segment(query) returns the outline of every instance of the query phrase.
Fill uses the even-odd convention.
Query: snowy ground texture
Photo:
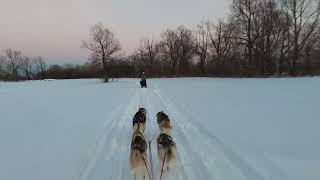
[[[149,89],[139,89],[138,79],[124,79],[106,84],[101,83],[97,80],[67,80],[6,83],[0,82],[0,180],[131,180],[128,161],[131,136],[132,117],[139,107],[144,107],[148,110],[147,133],[149,139],[155,138],[158,134],[155,115],[159,111],[163,110],[170,116],[173,127],[173,136],[176,141],[178,150],[178,161],[176,169],[162,179],[192,180],[320,180],[320,78],[276,79],[226,79],[204,78],[185,78],[183,79],[156,79],[148,81]],[[160,165],[157,158],[155,140],[151,146],[152,150],[153,180],[159,180]]]

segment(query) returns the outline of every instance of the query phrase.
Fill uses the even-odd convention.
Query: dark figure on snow
[[[141,88],[147,88],[147,85],[145,72],[143,72],[141,76],[140,84]]]

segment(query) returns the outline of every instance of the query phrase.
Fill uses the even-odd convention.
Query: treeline
[[[92,78],[99,78],[104,77],[104,73],[103,70],[99,64],[91,63],[86,63],[82,65],[64,64],[66,65],[51,65],[45,73],[47,78],[52,79],[71,79]],[[106,69],[110,78],[131,77],[138,77],[139,73],[134,68],[130,61],[122,60],[121,61],[109,62],[108,61]]]
[[[45,77],[45,72],[47,69],[47,65],[43,58],[39,56],[38,57],[34,57],[24,56],[20,51],[16,51],[11,49],[7,49],[6,51],[5,49],[5,55],[1,56],[0,57],[0,80],[13,81],[25,80],[38,79],[44,79]]]
[[[306,0],[233,0],[231,6],[231,14],[225,19],[221,19],[216,22],[209,21],[200,23],[196,28],[192,30],[182,26],[175,29],[170,29],[162,33],[160,41],[144,40],[132,59],[139,62],[148,70],[150,74],[183,75],[245,76],[254,77],[260,76],[287,75],[295,76],[299,75],[320,74],[320,30],[319,25],[320,5],[320,1]]]
[[[63,65],[54,64],[49,66],[42,57],[30,57],[22,55],[21,51],[16,51],[11,49],[7,49],[4,56],[0,56],[0,80],[9,81],[35,80],[52,79],[69,79],[92,78],[100,78],[104,76],[104,72],[100,65],[101,64],[93,63],[89,62],[82,65],[67,64]],[[129,77],[138,77],[140,72],[134,66],[132,62],[125,58],[111,60],[107,62],[106,69],[110,77],[110,78]]]
[[[127,64],[137,71],[146,71],[149,76],[159,77],[166,76],[229,76],[262,77],[286,75],[296,76],[320,74],[320,30],[319,25],[320,5],[320,1],[316,0],[233,0],[230,9],[230,14],[227,18],[218,20],[217,22],[208,21],[202,22],[195,28],[191,29],[181,26],[175,29],[169,29],[162,33],[159,39],[144,39],[141,43],[139,48],[131,56],[125,57]],[[110,75],[106,68],[108,63],[116,53],[120,51],[120,45],[112,32],[101,24],[97,24],[91,28],[89,40],[83,42],[83,47],[88,49],[92,52],[91,61],[102,65],[105,78],[107,79]]]
[[[52,78],[56,79],[77,78],[89,78],[104,77],[107,82],[109,78],[118,77],[138,77],[144,70],[149,77],[198,76],[254,77],[285,76],[320,75],[320,69],[320,0],[232,0],[230,7],[230,12],[228,16],[215,22],[211,21],[202,22],[192,29],[183,26],[173,29],[168,29],[160,34],[159,38],[142,40],[139,47],[134,53],[128,56],[121,56],[121,46],[114,33],[100,23],[91,27],[88,40],[83,41],[82,47],[91,51],[90,62],[83,65],[52,65],[48,67],[41,57],[33,58],[22,56],[20,52],[8,49],[1,58],[0,65],[0,78],[11,80]]]

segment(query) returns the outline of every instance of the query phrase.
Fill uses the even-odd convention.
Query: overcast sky
[[[39,55],[44,57],[51,63],[80,63],[85,62],[88,56],[88,51],[81,48],[81,41],[88,38],[90,26],[98,22],[102,22],[106,27],[110,27],[114,31],[122,46],[124,51],[131,52],[138,47],[140,40],[147,37],[157,36],[161,32],[168,28],[175,28],[181,25],[185,25],[191,28],[202,20],[211,19],[215,19],[223,17],[227,14],[230,0],[0,0],[0,55],[6,48],[10,48],[22,51],[25,55],[34,56]]]

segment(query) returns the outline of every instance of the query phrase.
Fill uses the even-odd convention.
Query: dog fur
[[[168,115],[167,115],[162,111],[160,112],[158,112],[157,115],[157,122],[161,133],[163,133],[170,134],[172,127],[170,123],[170,119],[169,119]]]
[[[138,112],[135,115],[133,119],[133,132],[131,144],[131,150],[129,160],[129,166],[134,178],[134,180],[136,180],[138,174],[142,174],[144,179],[146,180],[148,176],[148,172],[146,164],[148,163],[147,153],[148,145],[147,141],[144,135],[146,120],[146,111],[144,108],[140,108]]]
[[[146,113],[147,115],[146,110],[145,108],[139,108],[138,113],[137,111],[133,118],[133,125],[134,127],[136,123],[140,123],[143,124],[144,128],[146,125]]]
[[[160,162],[160,167],[162,167],[163,172],[165,172],[175,167],[176,163],[177,149],[176,144],[170,135],[162,133],[158,136],[157,141],[158,155]],[[163,143],[163,141],[168,141],[165,143]],[[163,140],[164,139],[166,140]]]
[[[170,120],[167,114],[166,114],[162,111],[160,112],[158,112],[156,116],[157,118],[157,122],[158,124],[163,121],[167,121],[170,122]]]
[[[157,120],[160,131],[160,135],[158,136],[157,141],[158,154],[160,161],[160,168],[161,166],[164,172],[169,170],[170,169],[175,167],[176,163],[176,159],[177,149],[176,144],[171,136],[171,132],[172,128],[169,117],[162,110],[161,112],[157,113]]]

